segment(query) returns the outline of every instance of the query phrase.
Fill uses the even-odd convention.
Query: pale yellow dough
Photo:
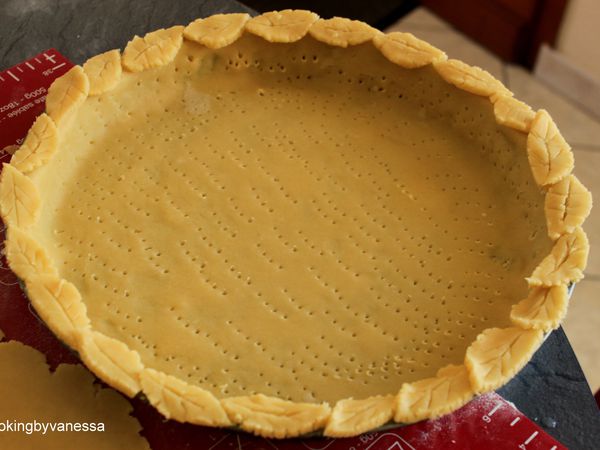
[[[473,67],[459,60],[452,59],[448,60],[435,61],[434,66],[440,76],[450,83],[473,94],[487,97],[500,96],[512,96],[511,92],[503,86],[501,82],[493,77],[489,72],[477,67]]]
[[[183,422],[188,422],[201,425],[218,426],[228,426],[232,424],[218,399],[207,391],[196,386],[192,386],[175,377],[150,369],[145,369],[140,375],[141,384],[147,396],[162,414],[169,418]]]
[[[566,285],[559,285],[548,287],[536,287],[530,290],[528,297],[512,307],[511,314],[511,319],[513,323],[524,328],[532,328],[547,331],[557,328],[566,313],[568,304],[568,290]]]
[[[474,391],[469,380],[469,372],[465,366],[448,365],[439,370],[436,376],[411,383],[405,383],[396,397],[396,404],[395,421],[409,423],[445,414],[462,406],[474,396]]]
[[[20,278],[26,282],[46,276],[53,277],[57,276],[56,269],[50,260],[45,249],[41,247],[38,243],[27,234],[15,227],[11,227],[8,232],[5,247],[5,251],[6,257],[13,272]]]
[[[494,328],[485,330],[467,350],[465,359],[465,363],[468,369],[472,387],[477,393],[486,392],[498,388],[505,383],[506,379],[511,377],[526,364],[542,342],[543,336],[542,331],[534,329],[525,330],[520,328],[513,327],[504,329]]]
[[[132,76],[125,73],[118,87],[103,96],[91,97],[79,111],[80,125],[65,131],[61,152],[34,179],[41,192],[51,192],[33,233],[50,255],[61,275],[76,285],[87,307],[93,328],[139,352],[144,365],[201,386],[219,397],[257,392],[298,401],[329,401],[393,393],[403,384],[434,375],[441,366],[460,362],[468,345],[486,326],[508,326],[510,306],[526,296],[526,278],[552,246],[544,226],[543,197],[531,179],[522,137],[508,134],[493,121],[493,105],[449,88],[432,70],[407,71],[389,63],[369,46],[344,50],[346,57],[329,70],[331,49],[312,40],[267,51],[269,44],[248,34],[230,46],[213,52],[185,42],[173,65]],[[464,124],[448,125],[444,110],[478,126],[480,134],[470,141]],[[435,110],[421,109],[429,120],[413,120],[425,92],[438,98]],[[510,157],[513,173],[503,173],[494,166]],[[363,66],[376,67],[377,78],[353,72]],[[65,187],[50,188],[56,172],[64,173]],[[172,87],[164,92],[151,87],[157,80]],[[458,112],[455,102],[469,103],[470,112]],[[527,213],[530,219],[515,230],[513,224]],[[483,152],[487,142],[495,142],[494,153]],[[308,78],[319,70],[319,82]],[[70,156],[77,150],[80,162]]]
[[[564,285],[573,282],[580,281],[583,277],[583,271],[587,263],[589,251],[589,244],[587,236],[579,226],[572,234],[566,234],[561,236],[556,242],[550,254],[545,257],[527,280],[532,286],[547,286]]]
[[[26,285],[28,297],[40,316],[56,333],[60,339],[73,348],[78,348],[81,333],[89,329],[90,323],[85,305],[82,301],[79,292],[74,285],[52,274],[43,274],[27,279]]]
[[[0,420],[12,422],[65,423],[103,423],[105,431],[71,432],[46,431],[46,433],[6,432],[0,433],[0,449],[64,450],[69,449],[104,450],[133,450],[150,448],[145,439],[139,435],[141,428],[137,420],[129,415],[133,408],[121,395],[110,389],[100,387],[94,383],[94,378],[85,368],[78,365],[60,364],[53,373],[47,367],[43,354],[18,342],[0,343],[0,399]]]
[[[323,427],[326,423],[331,411],[328,405],[292,402],[270,397],[260,394],[249,396],[225,398],[222,403],[231,420],[236,423],[244,430],[269,438],[281,438],[300,435]]]
[[[37,218],[40,206],[40,197],[38,191],[29,178],[20,172],[12,165],[4,163],[0,183],[0,210],[4,223],[11,226],[26,228],[33,224]]]
[[[25,140],[11,160],[11,165],[22,173],[27,173],[48,162],[57,150],[58,138],[56,127],[53,120],[46,114],[40,114],[30,129]]]
[[[572,171],[574,164],[574,159],[573,154],[569,145],[565,140],[550,116],[545,110],[539,110],[532,122],[530,132],[528,136],[528,143],[527,148],[529,161],[531,165],[533,174],[538,184],[545,186],[558,182],[565,177]]]
[[[219,14],[211,16],[207,18],[198,19],[188,25],[184,30],[184,36],[188,39],[199,43],[209,48],[217,49],[229,45],[240,37],[244,30],[245,23],[249,20],[250,16],[245,13],[239,13],[237,14]]]
[[[122,61],[123,67],[132,72],[139,72],[148,69],[161,66],[171,62],[177,53],[182,43],[183,26],[175,26],[170,28],[158,30],[150,33],[143,37],[136,37],[129,42],[123,53]]]
[[[379,395],[360,400],[348,399],[338,401],[335,406],[328,421],[324,431],[324,435],[334,437],[354,436],[365,432],[384,424],[392,419],[394,412],[394,395],[383,396]]]
[[[310,35],[319,41],[345,48],[351,45],[358,45],[370,41],[373,37],[379,33],[377,29],[371,27],[363,22],[337,17],[328,20],[320,19],[311,26],[309,30]]]
[[[282,43],[290,43],[298,41],[305,36],[311,26],[318,18],[316,14],[308,11],[300,10],[286,10],[269,12],[253,18],[246,23],[246,30],[271,42]]]
[[[51,85],[46,98],[46,111],[49,117],[56,123],[63,123],[73,116],[77,109],[85,100],[89,93],[89,81],[87,76],[83,69],[79,66],[75,66],[66,73],[66,74],[59,78]]]
[[[498,123],[514,128],[520,131],[527,132],[530,130],[532,121],[535,117],[535,113],[530,106],[516,99],[510,95],[505,93],[497,95],[495,99],[493,99],[495,116]]]
[[[403,67],[411,69],[419,68],[433,63],[433,62],[446,59],[446,55],[440,50],[434,47],[428,43],[417,38],[410,33],[395,32],[393,33],[376,35],[373,40],[374,45],[391,61]]]
[[[331,437],[362,433],[392,418],[403,422],[435,417],[458,408],[474,395],[503,385],[526,363],[540,343],[542,330],[553,328],[564,314],[564,303],[529,297],[537,285],[560,289],[582,277],[589,245],[580,227],[592,202],[575,180],[565,189],[573,158],[546,112],[534,112],[485,71],[445,57],[443,52],[407,33],[384,34],[346,19],[319,20],[308,11],[281,11],[249,19],[244,15],[219,16],[156,32],[130,42],[120,60],[125,69],[109,88],[96,90],[106,55],[65,78],[77,86],[88,80],[92,93],[83,101],[62,101],[73,120],[58,123],[59,145],[53,156],[27,175],[8,165],[0,183],[0,211],[10,227],[7,245],[11,267],[31,285],[39,274],[53,275],[52,283],[73,283],[84,309],[58,295],[34,295],[34,307],[50,312],[67,303],[72,313],[45,319],[53,329],[79,351],[85,363],[105,381],[130,396],[142,391],[161,413],[176,420],[216,426],[237,425],[248,431],[270,437],[293,436],[323,428]],[[62,77],[53,92],[71,92]]]
[[[92,57],[83,65],[83,69],[87,76],[90,84],[89,95],[99,95],[113,88],[120,80],[122,72],[121,59],[119,50],[112,50],[102,54]]]
[[[85,329],[81,334],[81,342],[79,343],[80,355],[85,364],[110,384],[130,397],[134,396],[140,389],[140,375],[143,369],[138,353],[130,349],[121,341],[104,335],[98,332],[93,332]]]
[[[545,207],[548,231],[550,237],[557,239],[563,234],[572,233],[579,226],[581,226],[590,213],[592,205],[592,195],[574,175],[569,175],[557,183],[549,187],[545,200]]]

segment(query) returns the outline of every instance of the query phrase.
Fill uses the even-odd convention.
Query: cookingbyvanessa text
[[[36,433],[40,433],[44,435],[49,432],[105,432],[105,426],[103,422],[93,423],[95,422],[39,422],[35,420],[31,422],[22,422],[15,420],[7,420],[5,421],[0,421],[0,433],[5,432],[23,432],[29,435]]]

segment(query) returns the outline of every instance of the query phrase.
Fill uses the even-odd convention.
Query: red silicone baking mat
[[[280,440],[269,440],[230,430],[201,427],[165,420],[156,410],[139,398],[131,400],[135,414],[143,428],[142,432],[154,450],[212,449],[217,450],[253,449],[358,450],[482,449],[556,450],[565,448],[496,393],[492,393],[476,399],[456,412],[438,419],[345,439],[312,438]],[[29,60],[0,73],[0,148],[20,144],[28,128],[42,111],[47,90],[53,79],[67,71],[73,64],[54,49],[50,49]],[[43,352],[52,368],[61,363],[79,363],[77,356],[62,344],[45,326],[35,313],[23,292],[16,277],[8,268],[4,256],[0,261],[0,327],[8,339],[20,341]],[[11,155],[5,154],[0,157],[0,161],[7,162]],[[0,420],[11,418],[2,416],[7,412],[0,411]]]
[[[62,55],[54,49],[49,49],[30,59],[14,66],[0,73],[0,149],[13,145],[20,145],[34,118],[43,111],[47,90],[54,79],[63,74],[71,68],[73,64]]]

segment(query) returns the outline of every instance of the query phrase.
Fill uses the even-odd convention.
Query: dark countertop
[[[197,18],[218,13],[237,12],[256,13],[234,0],[164,0],[160,1],[100,0],[0,0],[0,70],[3,70],[49,48],[55,48],[76,64],[80,64],[93,55],[115,48],[123,49],[134,35],[144,35],[146,32],[175,25],[187,24]]]
[[[0,71],[49,48],[55,48],[76,63],[82,63],[90,56],[114,48],[123,48],[134,34],[142,35],[148,31],[177,24],[185,24],[196,18],[220,12],[235,12],[244,11],[252,13],[250,9],[232,0],[208,1],[163,0],[159,1],[102,0],[98,1],[80,0],[1,0],[0,5]],[[600,447],[600,414],[580,366],[563,331],[559,329],[551,334],[529,364],[507,385],[499,390],[500,394],[512,402],[523,412],[561,442],[572,449],[594,449]]]

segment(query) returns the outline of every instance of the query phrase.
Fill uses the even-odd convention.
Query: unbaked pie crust
[[[446,57],[442,51],[408,33],[382,33],[363,23],[341,18],[325,20],[308,11],[288,10],[251,18],[245,14],[218,15],[133,38],[121,55],[117,49],[94,57],[54,82],[47,97],[46,113],[39,117],[1,176],[0,207],[8,232],[6,250],[11,269],[23,280],[33,306],[50,327],[103,380],[130,397],[142,393],[165,417],[194,424],[237,427],[267,437],[291,437],[322,429],[326,436],[351,436],[370,430],[391,420],[405,424],[455,411],[477,394],[501,387],[527,363],[547,332],[558,326],[567,309],[567,285],[582,279],[589,245],[581,226],[591,207],[591,195],[572,174],[573,154],[546,110],[533,111],[486,71]]]

